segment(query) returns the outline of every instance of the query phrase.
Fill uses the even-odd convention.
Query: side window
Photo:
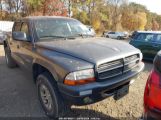
[[[161,34],[156,34],[153,41],[159,43],[161,43]]]
[[[145,39],[146,42],[149,42],[153,41],[154,37],[154,35],[152,34],[148,34]]]
[[[144,37],[145,39],[144,34],[138,34],[136,38],[136,40],[141,41],[143,41]]]
[[[115,34],[115,32],[109,32],[109,34]]]
[[[139,34],[136,39],[138,41],[146,42],[150,42],[153,41],[154,35],[153,34],[149,34],[143,33],[144,34]]]
[[[26,33],[27,37],[29,35],[28,24],[24,22],[23,24],[22,22],[21,32],[22,32]]]
[[[21,26],[21,32],[27,33],[26,34],[27,39],[29,39],[30,38],[29,33],[28,24],[25,22],[23,22]]]
[[[21,26],[21,22],[17,22],[14,24],[13,31],[16,32],[20,31]]]

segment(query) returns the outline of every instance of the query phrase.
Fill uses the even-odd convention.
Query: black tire
[[[70,106],[64,102],[62,97],[61,96],[59,91],[58,90],[57,86],[55,82],[53,82],[54,80],[52,76],[47,72],[46,72],[42,74],[40,74],[37,78],[36,84],[37,86],[38,96],[41,104],[47,116],[51,118],[55,118],[62,117],[67,114],[70,108]],[[51,94],[47,96],[51,97],[47,101],[47,97],[45,97],[46,101],[45,99],[45,103],[44,101],[44,97],[42,97],[41,92],[42,92],[41,88],[43,85],[43,87],[45,86],[48,90],[48,92],[46,92],[47,93],[49,92]],[[49,104],[51,103],[50,108],[47,108],[45,104]],[[45,96],[45,91],[43,91],[44,93],[43,93],[44,95]],[[50,100],[51,100],[53,101],[50,102]]]
[[[119,36],[118,35],[117,40],[121,40],[121,37]]]
[[[17,67],[17,65],[13,58],[12,59],[11,53],[8,47],[4,47],[5,55],[5,57],[6,63],[9,68],[13,68]]]
[[[107,38],[109,38],[108,34],[106,37]]]

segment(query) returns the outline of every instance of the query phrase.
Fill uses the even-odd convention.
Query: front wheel
[[[108,34],[106,37],[107,38],[109,38]]]
[[[37,84],[36,82],[37,86],[38,94],[40,102],[47,116],[53,118],[63,117],[69,108],[69,106],[67,106],[63,100],[63,99],[60,95],[60,94],[56,85],[53,81],[53,77],[48,73],[46,72],[44,73],[39,75],[37,79]]]
[[[116,38],[119,40],[121,40],[121,37],[119,36]]]

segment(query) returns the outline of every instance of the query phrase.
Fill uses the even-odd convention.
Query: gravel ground
[[[33,84],[32,79],[27,76],[29,75],[25,75],[19,68],[13,69],[11,69],[7,68],[5,64],[3,47],[1,45],[0,47],[0,100],[0,117],[45,117],[44,113],[40,105],[37,97],[35,85]],[[146,81],[150,71],[152,67],[152,63],[145,63],[145,69],[139,76],[133,85],[130,87],[130,91],[128,95],[121,99],[117,101],[116,101],[111,97],[104,100],[100,102],[90,105],[78,107],[76,106],[72,106],[72,110],[69,112],[67,117],[83,117],[84,119],[87,117],[104,120],[110,119],[114,120],[121,119],[128,119],[126,120],[133,119],[137,119],[142,116],[143,108],[143,94]]]

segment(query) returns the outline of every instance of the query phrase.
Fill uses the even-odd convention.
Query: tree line
[[[55,15],[62,16],[70,16],[79,20],[83,23],[87,25],[91,25],[98,33],[101,32],[108,30],[115,31],[121,31],[150,30],[160,30],[161,28],[161,15],[156,14],[151,12],[144,6],[133,2],[129,2],[128,0],[0,0],[0,20],[10,20],[14,21],[18,18],[29,16],[42,15],[47,16],[45,15],[51,16]]]

